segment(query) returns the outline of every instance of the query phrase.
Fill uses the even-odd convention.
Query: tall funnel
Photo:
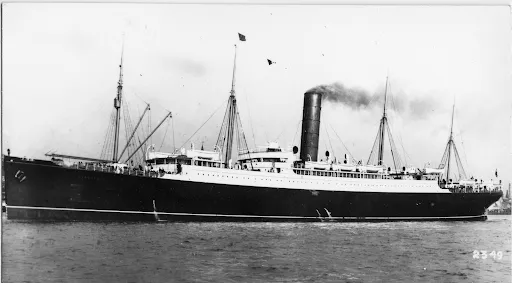
[[[318,153],[318,147],[320,128],[321,103],[322,97],[321,93],[310,92],[305,92],[304,97],[303,115],[302,124],[301,142],[300,155],[300,159],[303,161],[317,161]]]

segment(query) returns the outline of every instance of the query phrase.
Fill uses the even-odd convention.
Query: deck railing
[[[91,171],[96,171],[108,173],[156,178],[166,173],[172,174],[176,174],[176,172],[171,172],[148,170],[141,170],[135,167],[131,168],[127,168],[123,170],[110,166],[87,163],[77,163],[67,167],[69,168]],[[316,170],[312,169],[297,168],[293,168],[293,172],[298,175],[319,176],[345,178],[381,179],[393,179],[390,175],[379,173],[355,172],[333,171]],[[478,184],[474,186],[466,185],[455,185],[454,187],[450,187],[440,184],[440,187],[448,189],[451,193],[492,193],[501,191],[501,185],[497,184],[493,184],[491,188],[488,185]]]
[[[321,176],[331,177],[350,178],[378,179],[392,179],[389,175],[378,173],[356,172],[346,172],[342,171],[322,170],[308,169],[300,168],[293,168],[294,173],[298,175]]]
[[[86,163],[76,163],[70,166],[66,166],[69,168],[84,170],[89,171],[95,171],[109,173],[127,175],[137,176],[150,177],[157,177],[159,176],[159,172],[151,170],[141,170],[138,168],[133,167],[133,168],[117,169],[114,167],[105,165],[101,165]],[[165,172],[160,172],[161,174]]]
[[[238,152],[239,156],[240,155],[258,153],[287,153],[281,150],[283,149],[280,149],[276,150],[265,148],[256,148],[258,149],[254,149],[246,150],[248,149],[240,150]]]
[[[473,186],[457,186],[452,188],[448,188],[450,192],[455,193],[491,193],[500,192],[501,190],[501,185],[498,185],[494,184],[493,187],[488,187],[487,185],[483,186],[479,185]]]

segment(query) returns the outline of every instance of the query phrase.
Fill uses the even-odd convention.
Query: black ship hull
[[[484,193],[398,193],[321,191],[297,189],[285,189],[192,182],[68,168],[55,165],[51,162],[22,160],[17,158],[5,157],[4,166],[6,207],[7,219],[55,220],[83,220],[90,221],[105,220],[128,221],[292,221],[296,222],[319,221],[393,221],[486,220],[485,210],[502,196],[502,192]]]

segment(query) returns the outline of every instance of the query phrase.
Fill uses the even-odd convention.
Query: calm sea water
[[[164,223],[86,223],[82,222],[52,223],[20,222],[3,219],[2,248],[2,282],[261,282],[511,282],[511,245],[512,219],[508,216],[491,216],[487,222],[406,222],[384,223]],[[475,250],[488,252],[486,258],[473,258]],[[492,255],[492,251],[502,253],[502,258]]]

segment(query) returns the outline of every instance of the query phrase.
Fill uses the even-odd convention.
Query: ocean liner
[[[141,149],[153,132],[122,162],[119,150],[119,123],[123,94],[122,59],[117,94],[114,100],[113,118],[114,132],[113,155],[108,159],[90,158],[51,153],[48,160],[29,159],[7,155],[2,155],[5,186],[5,206],[8,219],[55,220],[182,221],[417,221],[440,220],[485,220],[487,208],[502,196],[499,184],[484,184],[475,180],[457,181],[448,178],[452,151],[458,156],[451,136],[447,148],[440,168],[410,169],[395,162],[396,148],[392,143],[390,147],[394,157],[393,169],[383,164],[385,134],[391,139],[384,102],[384,112],[370,158],[366,164],[354,162],[350,156],[340,163],[326,152],[325,160],[318,160],[322,93],[314,90],[306,92],[304,96],[300,149],[294,145],[293,150],[284,150],[275,142],[253,150],[248,148],[238,112],[235,89],[236,45],[232,85],[223,122],[214,150],[182,149],[169,153],[156,151],[151,147],[144,151],[144,163],[138,166],[131,163],[134,154]],[[170,112],[159,125],[172,116]],[[71,164],[65,160],[77,160]]]

